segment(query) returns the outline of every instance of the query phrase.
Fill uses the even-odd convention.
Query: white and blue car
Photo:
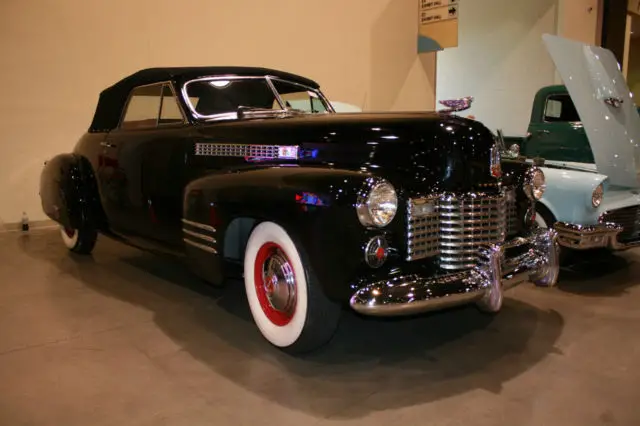
[[[519,158],[538,163],[546,178],[546,189],[536,208],[536,221],[540,227],[555,227],[561,247],[579,250],[601,248],[620,250],[640,246],[640,116],[613,53],[600,47],[592,46],[545,34],[544,40],[565,85],[554,87],[555,94],[548,90],[543,96],[537,96],[528,135],[506,148],[516,138],[497,137],[503,145],[503,158]],[[564,93],[556,88],[565,86]],[[541,115],[536,120],[536,111]]]

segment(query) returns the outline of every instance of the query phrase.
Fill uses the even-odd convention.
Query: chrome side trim
[[[233,157],[238,157],[266,159],[279,159],[290,160],[299,158],[299,146],[295,145],[288,146],[278,145],[265,145],[243,144],[221,143],[209,143],[197,142],[195,145],[195,156],[202,156]]]
[[[202,234],[192,231],[185,229],[182,231],[186,234],[194,237],[208,242],[214,244],[216,244],[216,239],[210,236]]]
[[[217,254],[217,250],[209,246],[204,245],[193,241],[187,238],[183,238],[183,241],[188,244],[192,246],[211,253],[216,254]]]
[[[182,221],[184,224],[189,225],[194,227],[216,233],[216,229],[212,226],[204,224],[198,222],[194,222],[183,218]]]

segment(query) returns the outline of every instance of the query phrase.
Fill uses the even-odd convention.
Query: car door
[[[185,113],[179,103],[172,84],[168,83],[163,86],[160,113],[156,132],[149,138],[141,143],[139,149],[141,153],[141,172],[140,190],[145,204],[140,231],[146,238],[157,243],[164,248],[178,249],[183,246],[182,219],[184,190],[188,182],[195,178],[200,171],[193,168],[188,162],[196,133],[195,129],[188,123]]]
[[[145,143],[157,136],[159,114],[160,110],[163,84],[159,83],[137,87],[130,93],[119,127],[111,131],[103,143],[104,149],[102,157],[99,163],[99,178],[102,191],[102,204],[109,220],[110,229],[115,233],[124,237],[133,237],[140,236],[145,221],[146,209],[146,201],[141,190],[142,175],[141,171],[144,147]]]
[[[549,93],[544,100],[541,119],[530,124],[525,156],[533,157],[540,157],[551,160],[593,163],[593,156],[579,115],[569,94],[565,92]]]

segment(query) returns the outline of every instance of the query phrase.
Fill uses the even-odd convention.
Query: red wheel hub
[[[295,313],[297,298],[297,285],[292,264],[284,251],[277,243],[267,242],[260,247],[256,256],[254,267],[254,279],[257,297],[264,313],[273,324],[279,326],[285,326],[291,321]]]

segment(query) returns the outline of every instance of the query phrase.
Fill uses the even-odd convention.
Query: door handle
[[[550,134],[550,131],[548,130],[537,130],[537,133],[542,134]]]
[[[100,143],[100,145],[109,148],[115,148],[116,146],[117,145],[104,141]]]

